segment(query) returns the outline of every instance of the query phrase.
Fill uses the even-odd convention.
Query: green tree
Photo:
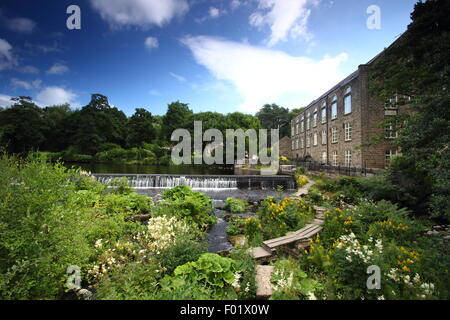
[[[398,115],[389,121],[403,126],[395,143],[400,147],[403,155],[395,160],[391,167],[388,178],[404,196],[406,204],[417,213],[428,213],[435,217],[450,219],[450,115],[449,111],[450,97],[449,91],[450,75],[450,21],[447,16],[450,11],[450,2],[446,0],[418,2],[411,16],[412,22],[405,33],[390,47],[386,50],[371,70],[371,82],[374,94],[378,94],[383,99],[391,98],[395,93],[411,97],[411,101],[406,101],[399,105],[400,110],[408,102],[412,112],[408,115]]]
[[[162,130],[164,137],[166,141],[170,141],[171,136],[173,132],[177,129],[188,129],[193,128],[193,123],[192,119],[193,113],[189,108],[187,104],[182,103],[178,101],[172,103],[168,105],[168,109],[163,119],[163,125]]]
[[[2,146],[6,147],[6,150],[12,153],[26,153],[30,151],[39,149],[45,139],[44,133],[44,129],[46,126],[45,120],[43,118],[43,111],[34,103],[30,97],[22,96],[10,99],[15,103],[10,107],[0,112],[0,121],[1,133],[0,137]]]
[[[260,120],[261,124],[264,129],[280,129],[280,138],[285,136],[289,136],[290,130],[290,118],[289,109],[281,107],[275,104],[265,104],[256,115],[259,120]]]
[[[141,108],[137,108],[134,114],[128,120],[128,137],[127,141],[129,145],[134,147],[138,147],[142,145],[142,143],[149,143],[153,141],[156,137],[157,132],[154,126],[154,121],[153,117],[151,113],[145,109]]]
[[[75,112],[67,121],[68,133],[71,145],[74,145],[80,152],[92,155],[96,153],[100,145],[107,142],[117,144],[124,147],[126,140],[126,130],[127,118],[125,114],[115,107],[110,106],[107,97],[99,94],[93,94],[90,103],[79,111]]]

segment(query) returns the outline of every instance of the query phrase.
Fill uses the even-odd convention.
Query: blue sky
[[[143,107],[155,114],[164,114],[168,103],[178,100],[189,104],[194,111],[242,112],[255,113],[264,103],[274,103],[291,108],[304,106],[389,45],[406,29],[416,0],[160,0],[32,0],[3,0],[0,4],[0,106],[6,106],[10,96],[29,95],[41,106],[68,102],[75,108],[87,105],[91,93],[107,94],[111,103],[131,115],[135,108]],[[81,30],[67,30],[67,6],[77,4],[81,10]],[[372,5],[379,6],[381,14],[381,29],[367,28],[367,8]]]

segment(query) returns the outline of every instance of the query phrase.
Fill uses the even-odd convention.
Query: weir
[[[104,184],[109,184],[116,178],[120,178],[124,177],[128,179],[130,187],[137,189],[167,189],[181,185],[188,186],[195,190],[233,190],[237,189],[256,190],[276,190],[278,186],[282,186],[284,190],[295,190],[295,182],[292,176],[276,176],[236,175],[232,176],[228,175],[181,175],[127,174],[93,174],[96,180]]]

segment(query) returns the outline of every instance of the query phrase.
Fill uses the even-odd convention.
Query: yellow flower
[[[404,270],[406,272],[410,272],[410,268],[405,265],[406,266],[403,266],[402,270]]]

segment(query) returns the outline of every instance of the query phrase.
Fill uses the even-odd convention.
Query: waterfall
[[[137,189],[169,189],[181,185],[188,186],[195,190],[226,189],[230,189],[232,190],[237,189],[237,180],[233,177],[210,177],[206,176],[202,177],[194,176],[175,176],[153,175],[123,175],[122,177],[128,178],[130,187]],[[103,184],[109,184],[119,176],[111,175],[94,175],[99,182]]]
[[[137,189],[169,189],[181,185],[188,186],[195,190],[234,190],[238,189],[257,190],[276,190],[278,185],[282,185],[284,190],[293,190],[296,186],[293,178],[289,176],[243,176],[237,175],[233,176],[207,175],[169,175],[135,174],[92,174],[101,184],[109,184],[115,179],[124,177],[128,179],[130,187]]]

